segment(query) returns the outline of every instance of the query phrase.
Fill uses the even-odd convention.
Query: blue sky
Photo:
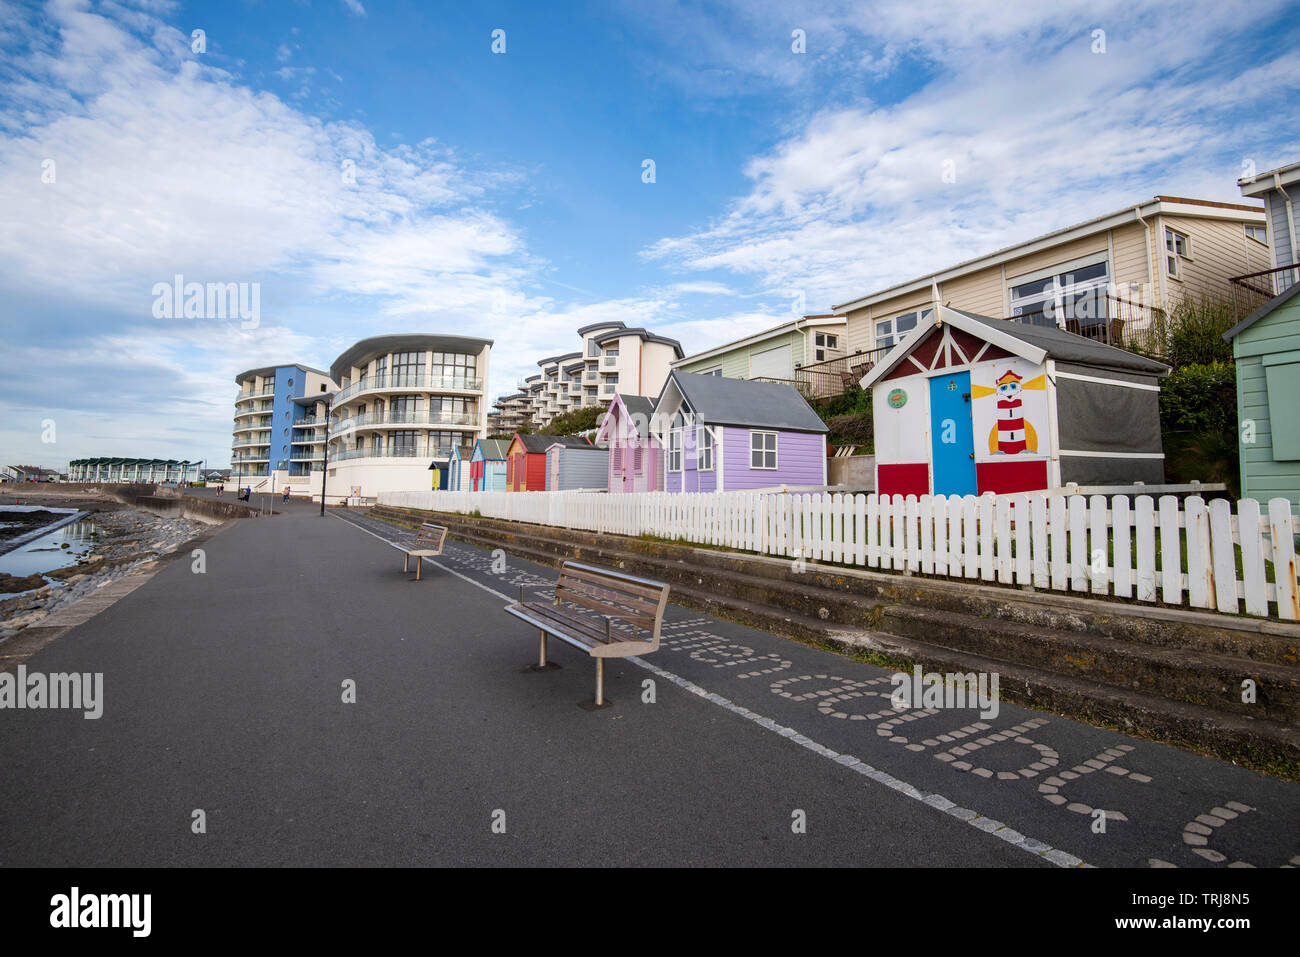
[[[270,362],[297,361],[324,368],[353,340],[396,330],[457,332],[494,337],[491,393],[504,393],[542,357],[573,349],[578,325],[612,317],[674,336],[693,352],[787,319],[800,298],[809,312],[1160,193],[1239,201],[1235,180],[1249,161],[1261,170],[1299,159],[1300,21],[1295,4],[1256,2],[1246,23],[1237,7],[1215,2],[920,2],[451,3],[338,0],[174,3],[163,0],[0,2],[0,326],[7,368],[0,394],[0,459],[59,466],[80,455],[152,455],[228,460],[234,374]],[[260,323],[154,317],[152,286],[178,273],[193,281],[260,283]],[[505,30],[506,53],[492,54],[492,30]],[[656,162],[656,183],[641,182],[645,158]],[[806,34],[806,53],[792,52],[793,30]],[[193,30],[205,31],[206,50],[192,50]]]

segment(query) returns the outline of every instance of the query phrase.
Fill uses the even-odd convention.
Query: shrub
[[[599,406],[590,406],[558,415],[545,427],[541,430],[541,434],[550,435],[571,435],[592,429],[597,428],[605,410]]]
[[[864,415],[847,414],[832,417],[826,422],[829,428],[828,441],[833,445],[857,445],[860,452],[871,453],[874,448],[874,438],[873,419],[870,414]]]
[[[1222,334],[1235,324],[1236,316],[1233,301],[1202,294],[1195,297],[1187,296],[1180,300],[1167,319],[1166,360],[1176,369],[1186,366],[1231,363],[1233,359],[1231,343],[1223,341]]]
[[[1206,364],[1189,364],[1177,368],[1161,382],[1160,411],[1162,431],[1176,433],[1236,433],[1237,423],[1235,365],[1230,361],[1217,361]]]
[[[1195,479],[1207,482],[1224,482],[1235,497],[1239,486],[1238,432],[1235,366],[1231,361],[1215,361],[1204,364],[1189,364],[1178,367],[1161,383],[1160,414],[1166,476],[1169,482],[1185,482]]]
[[[872,411],[871,392],[855,384],[841,395],[814,400],[810,403],[821,419],[828,424],[831,417],[846,415],[865,415],[869,417]]]

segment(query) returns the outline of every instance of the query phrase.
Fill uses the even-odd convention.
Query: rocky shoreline
[[[0,601],[0,642],[25,628],[38,623],[52,613],[65,608],[112,581],[148,566],[207,529],[202,523],[182,518],[164,518],[113,502],[106,510],[94,512],[91,517],[97,529],[93,550],[75,564],[30,577],[25,583],[37,590]],[[19,580],[10,578],[10,585],[16,585]]]

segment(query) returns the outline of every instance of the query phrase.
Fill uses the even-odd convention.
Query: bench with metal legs
[[[603,707],[608,703],[604,695],[604,663],[606,658],[639,656],[658,650],[663,616],[669,592],[667,584],[574,562],[564,562],[556,587],[554,603],[526,601],[520,586],[520,600],[506,607],[505,612],[536,627],[539,634],[539,669],[548,668],[547,639],[553,637],[583,650],[596,659],[596,680],[595,707]]]
[[[417,560],[417,581],[421,580],[422,557],[437,557],[442,554],[448,528],[431,523],[423,523],[419,531],[413,548],[394,542],[388,544],[404,553],[404,572],[409,573],[409,559],[414,556]]]

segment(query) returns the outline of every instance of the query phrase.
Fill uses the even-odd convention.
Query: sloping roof
[[[1158,376],[1168,375],[1170,367],[1160,362],[1059,329],[1012,322],[1008,320],[984,316],[940,305],[933,321],[919,324],[862,378],[861,387],[869,388],[894,370],[936,326],[948,324],[995,344],[1035,364],[1050,358],[1087,366]]]
[[[510,440],[500,439],[490,439],[487,438],[478,440],[478,444],[482,451],[485,459],[490,460],[504,460],[510,444]]]
[[[560,444],[566,447],[586,447],[592,445],[588,440],[580,436],[556,436],[540,434],[516,434],[527,453],[545,453],[547,449],[556,444]]]
[[[593,336],[593,341],[599,344],[626,336],[636,336],[645,341],[664,344],[673,348],[679,360],[684,354],[680,342],[674,339],[652,333],[643,328],[624,328],[619,329]]]
[[[785,384],[736,379],[690,373],[674,370],[667,381],[674,383],[697,418],[705,423],[824,433],[829,429],[803,397],[791,386]]]
[[[577,330],[578,336],[585,336],[590,332],[598,329],[607,328],[622,328],[626,325],[620,321],[605,321],[591,324],[582,327]]]
[[[538,361],[538,365],[544,367],[550,364],[564,362],[573,359],[582,357],[582,352],[574,352],[561,355],[545,358]]]
[[[265,377],[273,375],[280,368],[296,368],[330,378],[330,373],[299,363],[290,362],[275,366],[271,366],[248,370],[235,377],[236,383],[241,383],[245,380],[257,376]]]
[[[988,317],[960,310],[952,310],[966,317],[998,330],[1044,350],[1050,358],[1115,369],[1164,375],[1170,371],[1170,367],[1158,361],[1063,330],[1055,326],[1047,327],[1011,322],[1004,319]]]
[[[407,333],[375,336],[358,341],[342,353],[331,365],[330,375],[336,383],[347,376],[353,366],[366,363],[374,357],[392,352],[417,351],[428,351],[460,353],[477,355],[482,349],[493,345],[493,340],[481,338],[442,334]]]
[[[1249,315],[1239,323],[1224,333],[1222,338],[1226,341],[1230,341],[1240,333],[1248,328],[1300,293],[1300,282],[1296,282],[1289,289],[1270,300]]]
[[[631,422],[635,427],[639,438],[644,439],[648,437],[655,403],[653,399],[645,396],[619,393],[617,397],[628,413]]]
[[[671,366],[679,367],[708,359],[779,336],[787,336],[804,329],[815,329],[846,325],[846,317],[842,314],[817,314],[803,316],[774,327],[705,350],[673,361]]]

